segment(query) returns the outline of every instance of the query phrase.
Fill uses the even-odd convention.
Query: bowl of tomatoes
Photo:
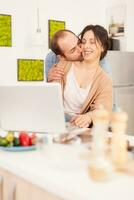
[[[21,151],[34,150],[36,149],[37,135],[36,133],[29,133],[25,131],[17,132],[7,131],[7,132],[1,135],[0,138],[0,149],[11,151]]]

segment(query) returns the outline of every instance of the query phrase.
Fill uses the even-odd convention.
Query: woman
[[[106,109],[110,111],[112,110],[112,81],[105,72],[101,68],[99,63],[102,58],[106,55],[108,48],[108,35],[106,30],[102,27],[98,25],[87,25],[83,30],[80,35],[82,53],[83,57],[83,61],[67,62],[61,63],[56,66],[64,68],[64,77],[61,82],[63,90],[63,96],[65,112],[72,117],[71,122],[80,127],[87,127],[92,126],[94,119],[94,112],[102,105]]]

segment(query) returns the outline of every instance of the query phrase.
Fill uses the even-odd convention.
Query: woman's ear
[[[57,55],[57,58],[61,61],[65,61],[65,57],[61,55]]]

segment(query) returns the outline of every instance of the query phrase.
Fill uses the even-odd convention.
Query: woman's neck
[[[85,61],[85,60],[81,62],[81,65],[85,68],[91,70],[95,69],[95,68],[99,67],[100,64],[99,64],[98,60],[92,61]]]

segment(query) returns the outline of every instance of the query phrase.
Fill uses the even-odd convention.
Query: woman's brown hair
[[[87,25],[79,35],[80,40],[82,40],[83,37],[86,32],[91,30],[92,32],[93,30],[94,35],[97,40],[98,41],[100,42],[104,50],[101,54],[100,60],[104,58],[107,53],[107,51],[109,47],[109,40],[107,30],[103,27],[99,25],[88,25],[88,27]]]

